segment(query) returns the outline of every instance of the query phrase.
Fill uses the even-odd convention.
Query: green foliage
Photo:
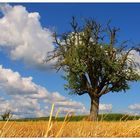
[[[106,121],[122,121],[135,120],[139,120],[140,118],[140,116],[136,116],[125,114],[103,114],[103,118],[104,116],[103,120]],[[99,120],[102,120],[102,115],[99,115]]]
[[[58,62],[57,63],[56,68],[60,69],[62,67],[65,72],[64,78],[67,82],[64,88],[70,90],[70,93],[81,95],[85,93],[89,93],[91,95],[100,96],[107,93],[111,91],[113,92],[126,91],[129,87],[129,82],[136,81],[140,79],[140,77],[137,73],[134,68],[134,62],[129,59],[129,53],[133,50],[140,50],[135,47],[128,49],[126,49],[124,44],[116,47],[116,34],[118,30],[117,28],[111,28],[107,23],[107,27],[103,27],[98,23],[94,20],[86,20],[82,27],[78,26],[78,24],[74,17],[71,24],[73,30],[70,32],[62,34],[62,36],[58,39],[56,35],[56,49],[51,56],[53,58],[57,57]],[[109,39],[109,44],[103,37],[105,34]]]
[[[136,116],[123,114],[99,114],[98,119],[98,121],[122,121],[135,120],[139,120],[140,118],[140,116]],[[24,121],[22,122],[27,121],[48,121],[49,119],[49,117],[43,117],[39,118],[34,118],[18,119],[13,121]],[[84,120],[87,120],[84,118],[88,118],[88,116],[84,116],[85,115],[81,116],[72,116],[69,120],[71,123],[72,121],[76,122]],[[58,117],[56,120],[55,117],[52,117],[52,120],[63,121],[64,121],[64,118],[66,117]]]

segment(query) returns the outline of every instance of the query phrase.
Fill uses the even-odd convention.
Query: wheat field
[[[94,122],[90,121],[87,121],[88,117],[78,122],[71,122],[70,119],[72,116],[69,111],[65,116],[64,121],[60,122],[56,120],[60,111],[58,110],[59,111],[55,114],[55,118],[54,120],[52,119],[53,115],[54,105],[53,103],[52,108],[50,114],[49,121],[32,121],[22,122],[14,121],[10,121],[10,117],[9,120],[0,122],[0,137],[19,137],[17,138],[26,137],[51,137],[76,137],[80,138],[81,137],[127,137],[140,137],[140,120],[122,121],[123,118],[119,119],[121,120],[116,122],[111,122],[103,121],[103,116],[101,120],[101,121]]]
[[[10,121],[4,122],[0,122],[0,137],[140,137],[140,121],[138,120],[136,121],[132,121],[108,122],[103,122],[105,121],[97,122],[82,121],[76,122],[66,122],[68,121],[62,122],[56,122],[50,121],[52,122],[44,121],[40,121],[18,122]]]

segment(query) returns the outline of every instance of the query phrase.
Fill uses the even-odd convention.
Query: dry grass
[[[6,122],[1,122],[0,125],[0,137],[47,137],[45,136],[50,137],[140,137],[140,122],[139,120],[137,121],[115,122],[91,122],[87,121],[73,122],[69,122],[65,121],[65,123],[63,122],[50,122],[52,123],[51,127],[48,133],[48,125],[49,123],[45,121],[31,122],[7,122],[6,126],[5,123]],[[47,131],[47,136],[46,134]]]
[[[0,122],[0,137],[140,137],[140,120],[134,121],[127,121],[111,122],[107,122],[103,121],[95,122],[87,121],[85,120],[77,122],[69,122],[70,116],[71,118],[70,112],[67,113],[63,122],[53,121],[52,120],[52,116],[54,108],[54,105],[52,105],[52,109],[51,109],[49,121],[36,121],[22,122],[8,121],[4,122]],[[56,119],[59,113],[59,109],[55,116]]]

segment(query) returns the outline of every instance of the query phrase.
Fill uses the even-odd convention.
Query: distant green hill
[[[101,121],[120,121],[135,120],[139,120],[140,118],[140,116],[134,116],[123,114],[100,114],[98,120]],[[27,118],[14,120],[17,121],[42,121],[40,120],[48,121],[49,119],[49,117],[42,117],[38,118]],[[89,120],[87,118],[89,117],[87,116],[71,116],[73,117],[69,118],[69,121],[80,121],[84,119],[85,120]],[[56,120],[58,121],[64,121],[64,117],[58,117]],[[52,117],[52,120],[55,120],[55,119],[55,117]]]

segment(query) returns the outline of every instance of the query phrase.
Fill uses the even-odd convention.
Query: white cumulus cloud
[[[54,49],[53,42],[52,32],[48,29],[43,27],[42,26],[40,22],[40,16],[38,12],[28,12],[26,8],[20,5],[13,6],[6,4],[1,4],[0,6],[0,10],[3,14],[2,18],[0,18],[0,32],[1,30],[0,37],[0,46],[1,50],[7,51],[7,52],[12,60],[20,60],[24,61],[27,65],[28,66],[34,66],[37,68],[46,68],[46,64],[42,63],[45,58],[48,52],[52,51]]]
[[[130,53],[128,58],[132,59],[130,60],[134,62],[133,68],[135,69],[138,74],[140,74],[140,53],[134,50],[133,49]]]
[[[57,92],[54,92],[50,93],[46,88],[39,85],[38,85],[32,81],[32,77],[23,77],[17,72],[15,72],[10,69],[3,68],[2,64],[1,66],[0,64],[0,96],[1,94],[0,101],[0,113],[1,113],[7,110],[11,110],[16,116],[25,117],[33,116],[34,117],[38,117],[45,116],[49,115],[49,113],[51,109],[51,106],[54,102],[55,106],[55,113],[59,108],[61,113],[68,111],[71,111],[76,113],[77,114],[88,114],[88,112],[85,106],[80,102],[74,101],[67,98],[61,95]]]
[[[99,107],[100,112],[101,111],[105,111],[110,112],[112,109],[112,104],[100,104]]]
[[[132,110],[139,110],[140,112],[140,104],[131,104],[133,105],[129,105],[128,108]]]
[[[128,107],[128,109],[126,113],[126,114],[133,115],[140,115],[140,103],[133,103],[135,104],[130,104]]]

